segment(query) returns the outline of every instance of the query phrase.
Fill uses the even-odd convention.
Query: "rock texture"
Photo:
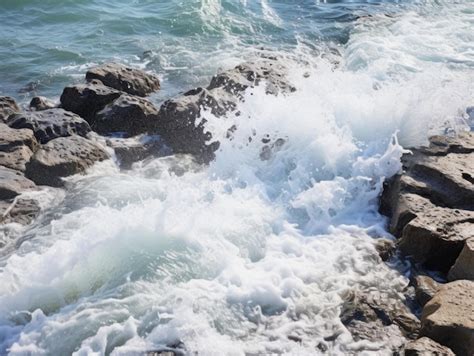
[[[98,161],[106,160],[109,156],[104,149],[97,144],[80,136],[75,135],[68,137],[63,137],[55,139],[42,146],[34,155],[26,168],[26,176],[39,185],[47,185],[57,187],[63,186],[64,183],[62,178],[79,173],[81,173]]]
[[[0,124],[0,166],[4,166],[15,170],[24,171],[26,164],[38,147],[37,141],[32,131],[28,129],[22,129],[16,130],[11,128],[5,124]]]
[[[60,109],[51,109],[43,111],[22,113],[10,116],[6,123],[12,128],[17,129],[24,128],[32,130],[36,138],[41,144],[45,144],[51,140],[60,137],[66,137],[76,134],[82,136],[86,136],[91,130],[90,126],[85,120],[73,113]]]
[[[426,337],[423,337],[417,340],[409,342],[406,346],[404,352],[405,356],[455,356],[455,354],[448,348],[439,344],[436,342]]]
[[[436,293],[440,289],[440,284],[431,278],[423,275],[419,275],[414,278],[415,293],[418,303],[423,306],[430,300],[431,300]]]
[[[422,313],[422,327],[421,331],[422,335],[426,336],[452,349],[457,355],[461,355],[471,356],[474,349],[474,281],[461,280],[443,285],[436,294],[425,306]]]
[[[461,279],[474,280],[474,236],[465,241],[464,247],[452,268],[450,270],[447,278],[451,281]]]
[[[141,161],[151,156],[157,157],[166,153],[165,149],[161,140],[157,139],[148,139],[144,138],[116,139],[110,139],[107,141],[107,145],[113,148],[119,165],[121,169],[130,169],[134,163]]]
[[[44,97],[38,96],[33,98],[32,99],[29,106],[31,111],[42,111],[55,108],[56,104],[50,100]]]
[[[160,82],[157,77],[141,70],[135,69],[116,63],[109,63],[90,69],[86,74],[86,79],[89,81],[96,79],[101,81],[104,85],[130,94],[144,97],[149,94],[160,89]]]
[[[0,166],[0,200],[6,200],[14,198],[24,192],[35,188],[35,184],[31,180],[27,179],[24,175],[17,171],[4,167]]]
[[[0,224],[11,223],[16,223],[24,225],[28,225],[39,215],[40,211],[40,207],[36,200],[24,198],[19,198],[15,199],[12,199],[8,201],[0,201]]]
[[[0,122],[5,122],[9,116],[15,113],[17,113],[21,111],[19,107],[13,98],[4,96],[0,96]]]

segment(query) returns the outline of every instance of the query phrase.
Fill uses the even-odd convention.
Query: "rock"
[[[0,200],[5,200],[12,199],[26,191],[31,190],[36,188],[35,184],[30,180],[26,178],[23,174],[17,171],[4,167],[0,167]]]
[[[74,135],[86,136],[91,130],[90,126],[85,120],[73,113],[60,109],[50,109],[44,111],[23,113],[10,116],[7,122],[10,127],[17,129],[27,128],[33,131],[36,138],[42,145],[56,138]]]
[[[134,163],[143,160],[148,157],[153,156],[160,156],[165,153],[162,140],[144,137],[138,137],[136,138],[123,139],[117,138],[108,140],[107,145],[113,148],[117,159],[118,159],[120,168],[125,169],[130,169]]]
[[[421,306],[423,306],[430,300],[431,300],[438,290],[439,290],[440,284],[431,278],[427,276],[423,275],[419,275],[414,278],[413,283],[415,287],[415,291],[416,299]]]
[[[455,354],[448,348],[439,344],[432,340],[426,337],[423,337],[419,339],[409,342],[405,347],[404,356],[427,356],[431,355],[446,356],[455,356]]]
[[[0,122],[5,122],[9,116],[15,113],[17,113],[21,111],[19,107],[13,98],[9,97],[2,96],[1,98],[0,96]]]
[[[0,224],[13,223],[17,223],[23,225],[27,225],[34,221],[35,218],[39,215],[40,211],[40,207],[37,201],[32,199],[22,198],[18,198],[13,200],[7,201],[0,201]]]
[[[108,158],[108,155],[104,149],[94,142],[86,139],[80,136],[74,135],[74,136],[58,138],[50,141],[39,149],[34,155],[26,167],[26,176],[35,182],[40,185],[47,185],[55,187],[59,187],[64,184],[62,178],[79,173],[83,172],[88,168],[92,166],[95,162],[102,161]]]
[[[466,240],[463,248],[459,256],[453,266],[450,270],[448,276],[448,280],[452,281],[460,279],[474,280],[474,236]]]
[[[36,139],[32,131],[28,129],[22,129],[16,130],[11,128],[5,124],[0,123],[0,166],[2,166],[23,172],[25,169],[25,165],[29,160],[38,146]]]
[[[380,239],[376,241],[376,243],[375,247],[381,259],[385,262],[387,261],[394,255],[396,247],[394,242],[390,240],[384,239]]]
[[[160,89],[160,81],[156,76],[145,72],[141,70],[131,68],[120,64],[113,63],[109,63],[90,69],[86,74],[86,80],[90,81],[96,79],[101,81],[104,85],[127,93],[132,95],[145,96]]]
[[[89,83],[69,86],[64,89],[60,99],[62,108],[77,114],[85,119],[92,124],[95,114],[101,110],[107,105],[111,103],[122,95],[122,92],[106,86],[97,80],[93,80]]]
[[[432,299],[427,303],[423,309],[421,320],[422,322],[421,334],[430,338],[439,343],[452,349],[458,355],[471,355],[474,348],[474,281],[460,280],[443,285]]]
[[[55,103],[44,97],[39,96],[32,98],[32,99],[29,106],[31,110],[36,111],[42,111],[55,108],[57,107]]]
[[[124,94],[112,103],[108,105],[96,115],[92,126],[95,131],[99,133],[104,134],[115,132],[125,133],[129,137],[148,132],[155,125],[158,118],[158,111],[152,103],[145,99],[138,97]]]

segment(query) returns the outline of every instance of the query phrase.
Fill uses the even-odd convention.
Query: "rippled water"
[[[0,262],[0,354],[26,355],[84,355],[95,354],[134,355],[183,342],[188,351],[202,355],[287,354],[313,355],[321,352],[322,343],[332,354],[365,353],[388,354],[404,340],[398,332],[375,343],[354,341],[340,320],[344,298],[356,291],[378,291],[384,298],[403,301],[407,278],[379,261],[373,244],[379,236],[389,238],[377,201],[383,180],[399,170],[402,146],[422,144],[430,133],[464,129],[472,125],[464,112],[474,98],[474,2],[431,1],[396,2],[310,1],[159,1],[33,1],[3,0],[0,4],[0,92],[12,94],[25,102],[35,93],[57,97],[65,84],[81,80],[86,67],[113,58],[155,72],[163,78],[163,91],[151,98],[157,103],[173,94],[208,81],[218,68],[226,68],[264,52],[276,55],[290,68],[290,79],[298,91],[286,96],[267,96],[260,87],[247,92],[238,117],[216,118],[207,112],[208,128],[223,143],[215,161],[208,167],[196,167],[187,157],[163,158],[137,164],[131,172],[119,172],[112,162],[100,163],[85,176],[71,178],[67,194],[52,189],[37,195],[46,210],[34,226],[23,228],[11,225],[2,229],[3,239],[17,237],[25,241],[17,250],[7,250]],[[260,160],[261,137],[284,138],[287,143],[268,161]],[[232,141],[224,139],[227,128],[235,124],[239,127]],[[187,174],[175,175],[176,167],[187,167]]]

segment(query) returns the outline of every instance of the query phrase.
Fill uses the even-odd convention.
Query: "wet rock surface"
[[[90,126],[84,119],[73,113],[60,109],[50,109],[45,111],[33,112],[27,112],[10,116],[6,123],[12,128],[17,129],[29,129],[33,131],[36,138],[41,144],[45,144],[50,141],[56,138],[74,135],[86,136],[91,130]]]
[[[31,99],[29,106],[30,110],[35,111],[42,111],[55,108],[56,104],[50,100],[44,97],[38,96]]]
[[[435,281],[435,280],[428,276],[420,275],[415,277],[413,283],[415,287],[416,298],[419,304],[423,306],[429,301],[430,301],[439,289],[441,284]]]
[[[137,69],[132,68],[118,63],[109,63],[90,69],[86,74],[86,80],[100,80],[104,85],[130,94],[144,97],[149,94],[160,89],[160,81],[156,76]]]
[[[13,223],[17,223],[23,225],[27,225],[34,221],[34,220],[39,214],[41,209],[37,201],[33,199],[23,198],[18,198],[16,199],[0,201],[0,224]]]
[[[6,96],[0,96],[0,122],[5,122],[9,116],[15,113],[17,113],[21,111],[19,107],[13,98]]]
[[[0,166],[0,200],[6,200],[14,198],[22,193],[26,191],[32,190],[36,188],[35,184],[30,180],[26,178],[23,174],[17,171],[4,167]]]
[[[454,352],[453,352],[447,347],[443,346],[432,340],[426,337],[423,337],[419,339],[408,343],[405,348],[404,353],[405,356],[426,356],[430,355],[447,356],[455,356]]]
[[[146,137],[138,138],[122,139],[110,139],[106,142],[109,147],[113,148],[119,165],[121,169],[130,169],[134,163],[141,161],[151,156],[156,157],[167,154],[163,142],[159,139],[151,139]]]
[[[5,124],[0,124],[0,165],[9,168],[20,171],[24,171],[26,164],[38,147],[38,144],[32,130],[26,129],[22,129],[16,130],[11,128]]]

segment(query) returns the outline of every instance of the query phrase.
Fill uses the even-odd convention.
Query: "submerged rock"
[[[39,214],[41,209],[37,201],[33,199],[23,198],[18,198],[8,201],[0,201],[0,224],[17,223],[23,225],[27,225],[34,221],[34,220]]]
[[[59,109],[52,109],[36,112],[29,112],[10,116],[7,123],[10,127],[17,129],[21,129],[25,128],[33,131],[36,138],[41,144],[45,144],[51,140],[60,137],[65,137],[75,135],[86,136],[91,130],[90,126],[84,119],[73,113],[57,108]]]
[[[58,138],[50,141],[38,150],[27,165],[26,170],[26,176],[39,185],[47,185],[57,187],[64,185],[62,178],[79,173],[81,173],[98,161],[102,161],[109,158],[105,150],[95,142],[86,139],[80,136],[74,135],[74,136]]]
[[[425,306],[422,313],[422,325],[421,334],[430,338],[445,346],[449,347],[458,355],[471,355],[474,348],[474,281],[461,280],[443,285],[436,294]]]
[[[21,173],[17,171],[4,167],[0,166],[0,200],[5,200],[12,199],[26,191],[35,189],[36,185],[32,181],[28,179]]]
[[[94,119],[95,114],[101,110],[107,105],[111,103],[122,95],[121,91],[103,85],[103,83],[97,80],[93,80],[89,83],[69,86],[64,89],[60,99],[62,108],[77,114],[85,119],[92,124]]]
[[[5,96],[0,96],[0,122],[5,122],[9,116],[15,113],[19,113],[21,111],[19,107],[13,98]]]
[[[20,129],[16,130],[11,128],[5,124],[0,123],[0,165],[16,170],[23,171],[25,170],[25,165],[29,160],[38,146],[38,144],[32,130],[26,129]]]
[[[455,356],[455,354],[448,348],[439,344],[431,339],[427,337],[423,337],[417,340],[409,342],[405,347],[404,356],[426,356],[430,355],[447,356]]]
[[[57,107],[55,103],[44,97],[39,96],[32,98],[29,105],[30,109],[34,111],[42,111],[50,109]]]
[[[96,79],[101,81],[104,85],[127,93],[132,95],[145,96],[160,89],[160,81],[156,76],[137,69],[132,68],[116,63],[109,63],[90,69],[86,74],[86,79],[89,81]]]
[[[474,280],[474,237],[465,240],[464,246],[459,256],[453,266],[450,270],[448,276],[448,280],[452,281],[454,280],[463,279]]]

